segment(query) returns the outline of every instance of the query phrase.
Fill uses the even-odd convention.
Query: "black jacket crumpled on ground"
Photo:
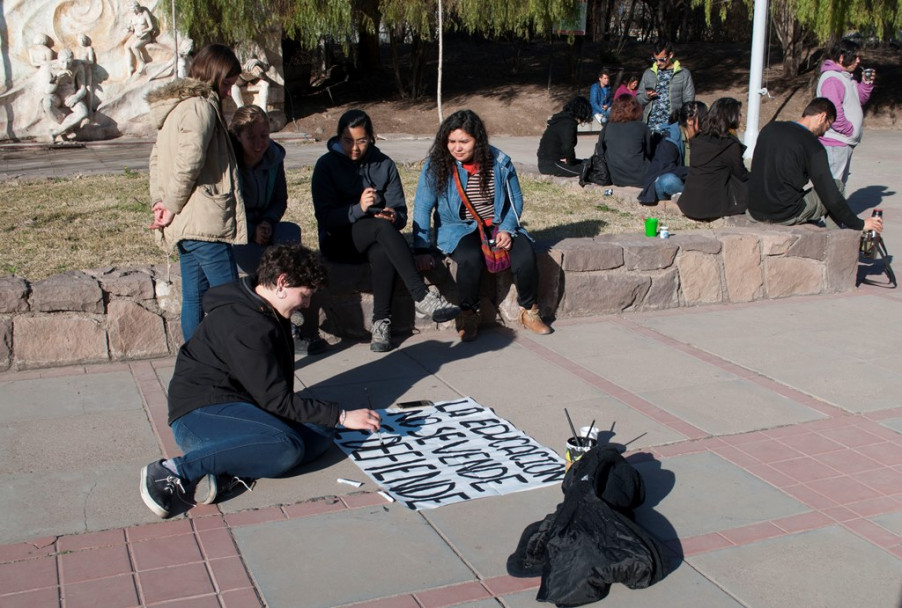
[[[659,544],[634,519],[633,510],[642,504],[645,498],[644,484],[638,471],[623,458],[615,447],[600,446],[593,449],[576,462],[566,476],[563,483],[564,501],[542,521],[533,523],[525,529],[515,553],[508,558],[507,569],[512,576],[525,577],[541,576],[541,584],[536,599],[563,607],[579,606],[606,598],[612,583],[620,582],[633,589],[647,587],[664,578],[666,566]]]

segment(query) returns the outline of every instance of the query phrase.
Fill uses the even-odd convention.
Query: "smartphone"
[[[381,207],[377,207],[375,205],[371,206],[366,209],[366,213],[370,215],[377,215],[383,212],[385,208]]]
[[[400,409],[410,409],[430,407],[434,405],[433,401],[427,400],[416,400],[414,401],[400,402],[396,404],[396,407]]]

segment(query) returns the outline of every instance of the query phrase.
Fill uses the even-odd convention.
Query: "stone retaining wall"
[[[539,242],[540,308],[545,319],[580,317],[594,315],[840,292],[855,288],[859,233],[851,230],[825,230],[810,226],[788,228],[758,225],[736,226],[676,235],[666,240],[624,234],[564,240],[546,246]],[[178,318],[180,286],[176,267],[154,266],[125,269],[111,268],[70,272],[32,283],[22,278],[0,278],[0,369],[21,369],[173,355],[182,341]],[[329,287],[319,292],[315,299],[323,332],[334,337],[368,338],[372,305],[367,266],[331,265]],[[482,322],[515,324],[519,310],[509,272],[483,280],[481,302]],[[399,284],[393,307],[393,325],[396,332],[453,330],[453,322],[440,327],[415,318],[412,302]],[[453,301],[456,297],[450,260],[428,273],[426,278]]]

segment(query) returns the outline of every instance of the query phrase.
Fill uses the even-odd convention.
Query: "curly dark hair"
[[[257,271],[257,280],[258,284],[270,287],[274,287],[282,274],[286,275],[286,285],[292,287],[308,287],[315,290],[327,284],[327,272],[320,254],[309,249],[298,243],[293,244],[281,244],[268,247],[263,253]]]
[[[589,100],[582,96],[576,96],[566,103],[563,108],[563,111],[570,113],[579,123],[586,123],[592,120],[592,109]]]
[[[448,140],[451,133],[459,129],[471,136],[475,141],[474,155],[472,161],[483,169],[491,168],[494,164],[488,140],[488,136],[484,124],[477,114],[470,110],[459,110],[446,118],[442,123],[437,133],[429,154],[429,159],[434,185],[437,190],[446,187],[451,176],[451,172],[455,167],[455,160],[451,155],[448,149]],[[486,170],[480,170],[479,181],[480,192],[484,194],[488,192],[490,171]]]
[[[726,138],[731,135],[731,130],[736,130],[739,126],[741,114],[741,102],[733,98],[726,97],[718,99],[714,102],[701,122],[699,133],[714,137]]]
[[[640,120],[642,116],[642,108],[635,96],[628,94],[622,94],[616,98],[612,104],[609,120],[610,123],[629,122]]]

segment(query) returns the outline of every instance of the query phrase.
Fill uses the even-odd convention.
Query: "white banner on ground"
[[[432,407],[410,411],[382,411],[381,434],[367,434],[359,431],[339,430],[335,441],[365,473],[397,501],[414,510],[427,509],[475,498],[506,494],[561,483],[565,472],[563,459],[552,450],[543,446],[489,409],[468,398],[438,403]]]

